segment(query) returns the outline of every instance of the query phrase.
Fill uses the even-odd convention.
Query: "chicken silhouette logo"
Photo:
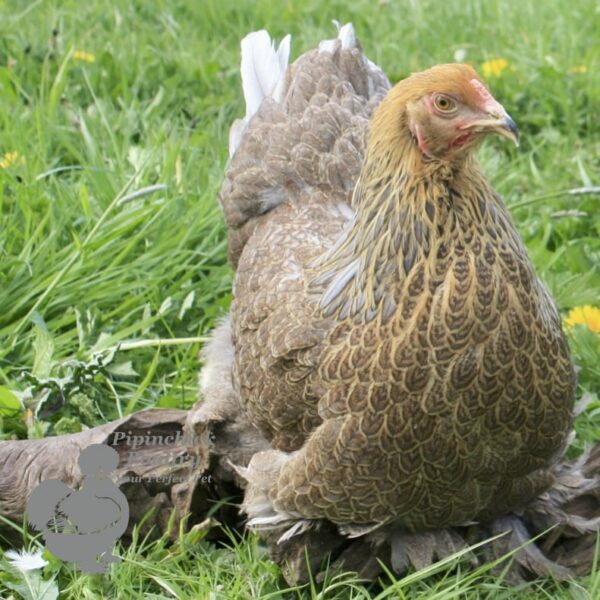
[[[120,562],[120,558],[111,554],[114,544],[125,531],[129,521],[129,506],[125,496],[107,476],[118,466],[119,455],[113,448],[102,444],[94,444],[82,450],[79,457],[79,466],[84,479],[81,489],[76,492],[60,480],[43,480],[34,490],[27,505],[29,523],[43,534],[48,550],[61,559],[74,562],[82,571],[93,573],[103,573],[111,562]]]

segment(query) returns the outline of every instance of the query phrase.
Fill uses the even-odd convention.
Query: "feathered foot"
[[[556,468],[555,485],[528,505],[521,514],[510,514],[486,523],[415,533],[409,532],[398,526],[388,525],[357,537],[353,526],[340,527],[326,521],[302,520],[297,516],[278,512],[269,498],[268,490],[281,467],[291,455],[273,451],[263,452],[253,458],[248,468],[241,473],[248,483],[243,509],[252,516],[250,524],[268,544],[273,559],[281,565],[286,580],[291,584],[307,582],[311,573],[316,580],[323,579],[325,573],[353,571],[365,579],[373,579],[382,574],[384,565],[400,576],[412,569],[419,570],[455,556],[472,568],[496,561],[490,572],[504,575],[504,581],[513,585],[537,577],[551,576],[560,581],[589,572],[594,560],[600,526],[600,444],[576,461],[562,461]]]
[[[268,541],[278,544],[307,531],[319,522],[309,519],[304,519],[298,514],[293,514],[279,510],[274,504],[269,494],[269,490],[273,487],[282,468],[294,454],[273,450],[256,453],[252,458],[247,468],[232,465],[240,477],[244,478],[246,487],[243,503],[241,509],[248,517],[247,526],[254,531],[260,532],[262,537]]]

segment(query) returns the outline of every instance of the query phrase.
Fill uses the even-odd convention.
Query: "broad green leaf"
[[[15,394],[7,388],[3,386],[0,386],[0,416],[13,416],[19,413],[22,409],[21,403]]]
[[[45,378],[49,376],[53,365],[52,360],[54,349],[54,343],[52,338],[42,317],[38,313],[31,316],[35,326],[35,338],[33,343],[34,355],[34,362],[32,370],[32,374],[39,378]]]

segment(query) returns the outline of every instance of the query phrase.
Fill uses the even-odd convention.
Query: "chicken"
[[[322,519],[334,524],[345,534],[357,536],[391,523],[410,533],[491,520],[520,508],[553,484],[552,466],[564,449],[572,423],[575,377],[557,308],[534,268],[506,207],[481,170],[473,152],[490,133],[518,142],[517,126],[472,67],[462,64],[439,65],[408,77],[392,88],[381,70],[366,58],[350,25],[344,25],[335,40],[327,40],[288,67],[289,37],[276,52],[266,32],[251,33],[242,43],[242,79],[248,110],[246,117],[233,125],[230,137],[230,164],[219,196],[229,231],[230,257],[236,269],[231,317],[233,348],[232,386],[247,418],[265,437],[270,449],[257,453],[241,472],[248,481],[244,506],[251,526],[287,528],[287,537]]]

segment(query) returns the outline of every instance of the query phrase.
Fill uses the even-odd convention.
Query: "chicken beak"
[[[485,118],[473,121],[466,126],[465,129],[472,129],[483,132],[483,131],[496,133],[514,142],[516,146],[519,146],[519,132],[515,121],[504,111],[493,111],[487,114]]]
[[[515,146],[519,147],[519,140],[520,138],[518,129],[516,123],[506,112],[502,118],[500,123],[497,129],[496,128],[497,133],[501,135],[514,142]]]
[[[515,123],[510,115],[506,114],[504,117],[504,121],[503,126],[504,134],[507,138],[515,143],[515,147],[519,145],[519,130],[516,123]]]

